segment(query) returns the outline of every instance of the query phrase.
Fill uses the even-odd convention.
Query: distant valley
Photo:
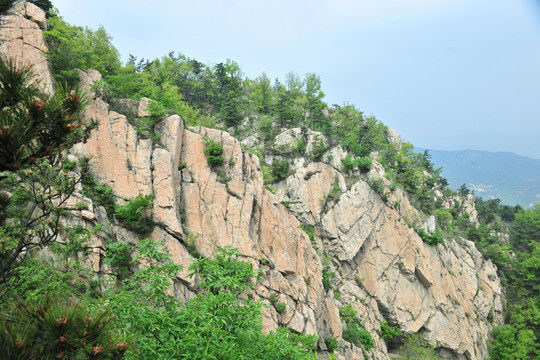
[[[503,204],[512,205],[518,204],[525,208],[529,208],[540,201],[540,160],[534,159],[508,152],[492,152],[472,150],[452,151],[428,150],[432,156],[431,161],[438,167],[443,167],[442,176],[448,180],[450,187],[456,189],[465,184],[477,196],[487,200],[499,198]],[[416,148],[416,151],[422,152],[426,149]]]

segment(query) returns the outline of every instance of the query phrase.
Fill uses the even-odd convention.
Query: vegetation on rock
[[[43,94],[30,82],[31,73],[3,60],[0,64],[0,288],[3,294],[0,317],[5,353],[25,352],[22,356],[40,351],[50,357],[110,358],[269,359],[315,359],[315,336],[300,335],[282,327],[266,335],[262,331],[262,302],[255,300],[254,285],[259,276],[250,263],[239,261],[239,251],[228,247],[218,250],[213,260],[198,255],[189,268],[196,295],[183,304],[172,295],[180,265],[174,264],[162,243],[142,239],[133,254],[134,245],[126,243],[100,226],[93,229],[75,225],[61,230],[61,218],[69,219],[69,210],[85,211],[84,202],[68,210],[64,205],[79,184],[94,206],[103,206],[111,221],[145,237],[155,228],[151,216],[154,195],[140,195],[118,206],[112,189],[106,184],[99,184],[90,174],[89,158],[74,162],[63,158],[60,151],[88,136],[88,129],[78,128],[80,111],[85,103],[79,93],[59,89],[53,97]],[[435,215],[435,231],[428,232],[415,223],[410,225],[428,245],[444,244],[444,238],[470,238],[485,257],[495,262],[507,289],[506,325],[495,327],[490,344],[490,360],[540,357],[540,205],[529,210],[501,205],[495,200],[475,202],[481,224],[474,223],[464,205],[470,192],[465,187],[453,192],[432,163],[429,152],[415,153],[411,144],[390,141],[387,127],[373,116],[366,116],[353,105],[326,105],[319,76],[288,73],[283,84],[277,78],[273,85],[264,73],[255,80],[244,79],[239,65],[230,59],[210,66],[176,53],[151,61],[131,56],[124,66],[103,27],[95,31],[67,24],[61,17],[51,11],[46,36],[49,57],[56,81],[73,87],[79,78],[74,68],[100,70],[104,81],[94,87],[98,96],[111,103],[122,99],[151,98],[150,116],[143,117],[133,113],[130,120],[141,138],[148,138],[158,147],[160,139],[153,129],[163,117],[177,112],[187,124],[225,128],[242,138],[255,135],[265,184],[277,185],[293,174],[298,158],[306,162],[330,162],[338,144],[345,153],[340,163],[348,180],[367,180],[366,171],[385,171],[381,177],[370,177],[369,185],[386,203],[399,186],[425,218]],[[102,283],[81,263],[92,235],[105,241],[105,264],[111,267],[116,286]],[[343,340],[369,351],[376,343],[350,304],[338,309],[344,323]],[[407,359],[436,359],[435,349],[419,333],[404,336],[402,352]],[[89,324],[88,313],[95,321],[94,338],[70,328],[69,336],[58,332],[64,321],[55,306],[64,305],[77,326]],[[322,285],[327,293],[334,287],[334,298],[341,296],[330,256],[323,252]],[[223,144],[208,138],[204,150],[209,165],[215,168],[224,165]],[[345,190],[337,180],[323,199],[323,209],[339,200]],[[56,261],[44,255],[34,257],[34,249],[51,244],[62,231],[66,239],[52,248]],[[380,335],[386,341],[400,336],[399,328],[382,321]],[[275,136],[288,130],[295,134],[290,144],[276,146]],[[272,291],[274,308],[284,316],[288,309]],[[67,303],[38,296],[43,291],[72,299]],[[301,227],[315,245],[316,223]],[[330,336],[324,340],[329,351],[338,349],[338,340]],[[15,324],[12,313],[16,312],[25,320]],[[41,339],[29,348],[29,337]],[[51,350],[41,343],[53,340]],[[357,277],[357,285],[362,288],[363,278]]]

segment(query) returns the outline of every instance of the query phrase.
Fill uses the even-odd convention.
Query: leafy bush
[[[436,209],[435,214],[438,222],[442,229],[448,229],[452,223],[453,219],[453,217],[451,213],[448,209],[442,208],[438,208],[440,209]]]
[[[154,196],[153,194],[145,195],[139,194],[138,196],[124,205],[119,205],[115,207],[115,217],[120,220],[126,228],[140,235],[145,236],[151,233],[154,229],[155,225],[150,216],[146,215],[147,210],[153,209],[153,202]]]
[[[55,262],[40,258],[30,258],[28,261],[14,270],[14,275],[9,283],[11,290],[10,294],[13,298],[17,298],[27,302],[36,302],[40,300],[43,294],[55,294],[60,298],[66,298],[72,293],[71,282],[73,278],[73,273],[56,271],[57,264]]]
[[[343,170],[347,172],[352,171],[357,168],[358,168],[362,171],[366,172],[370,170],[372,162],[372,160],[368,157],[362,157],[354,159],[352,157],[350,153],[346,155],[346,157],[342,159]]]
[[[339,308],[339,312],[341,320],[347,322],[352,321],[356,316],[356,312],[353,308],[351,304],[348,304],[344,306]]]
[[[335,338],[330,336],[326,340],[325,338],[325,343],[329,352],[334,352],[338,347],[338,340]]]
[[[313,226],[306,224],[300,224],[301,228],[308,236],[313,246],[316,246],[316,242],[315,235],[314,231]]]
[[[349,172],[354,170],[356,165],[350,154],[349,155],[348,153],[346,157],[342,159],[343,171],[345,172]]]
[[[289,164],[287,160],[274,160],[272,163],[272,171],[275,181],[280,181],[286,178],[288,174],[289,170]]]
[[[296,153],[299,155],[301,155],[305,153],[307,146],[303,138],[298,138],[296,141]]]
[[[356,163],[359,169],[362,171],[366,172],[370,170],[371,168],[372,160],[368,157],[362,157],[358,159],[356,159]]]
[[[538,359],[540,355],[540,344],[537,337],[538,325],[540,321],[540,310],[535,302],[531,301],[522,305],[518,305],[510,310],[511,317],[509,323],[505,325],[494,327],[492,334],[492,339],[489,344],[490,353],[489,360],[519,359]]]
[[[401,334],[401,330],[396,326],[390,326],[386,321],[382,321],[380,325],[381,329],[381,337],[386,340],[390,340],[400,335]]]
[[[104,259],[104,263],[112,266],[116,268],[121,275],[126,274],[129,270],[129,265],[132,260],[129,244],[121,241],[115,241],[113,242],[109,242],[107,245],[106,255]]]
[[[213,139],[207,138],[204,145],[204,152],[207,156],[207,161],[210,166],[213,167],[221,166],[224,162],[223,151],[223,146],[219,143]]]
[[[318,160],[323,156],[327,149],[326,145],[325,145],[322,137],[319,137],[315,139],[313,143],[312,156],[314,160]]]
[[[133,278],[126,281],[124,286],[110,300],[119,328],[125,329],[129,339],[137,339],[135,345],[129,349],[128,359],[159,359],[184,358],[187,353],[190,359],[276,359],[317,359],[313,351],[317,337],[294,334],[284,327],[263,336],[261,314],[261,303],[252,299],[250,292],[254,284],[253,279],[257,274],[250,263],[238,261],[239,251],[229,247],[219,250],[214,259],[197,259],[190,267],[191,275],[199,275],[200,293],[183,305],[175,298],[166,294],[170,291],[172,277],[176,276],[179,266],[172,264],[169,254],[165,253],[162,244],[143,240],[139,249],[140,257],[148,265],[137,272]]]
[[[443,233],[439,230],[437,230],[431,235],[424,230],[420,228],[415,229],[415,230],[422,239],[423,241],[432,246],[436,246],[436,245],[444,243]]]
[[[326,292],[333,288],[329,279],[335,277],[335,275],[333,272],[332,273],[328,267],[324,266],[322,272],[322,276],[323,286]]]
[[[280,303],[276,305],[276,311],[279,313],[281,313],[285,311],[286,309],[286,304]]]
[[[270,166],[265,165],[261,165],[261,170],[263,177],[263,183],[266,185],[272,184],[275,180],[274,173],[273,175],[272,167]]]
[[[78,80],[78,74],[75,68],[79,68],[85,71],[88,69],[96,69],[105,77],[117,73],[121,66],[120,57],[118,52],[112,44],[110,35],[101,27],[94,31],[90,29],[77,26],[73,26],[64,21],[62,17],[55,16],[48,19],[47,24],[49,29],[43,33],[48,49],[47,56],[51,64],[54,78],[60,83],[67,83],[68,85],[75,86]]]
[[[345,330],[343,330],[343,339],[348,342],[353,344],[359,347],[362,346],[367,352],[375,346],[375,343],[369,332],[360,324],[358,318],[353,321],[348,322]]]
[[[266,141],[271,140],[275,137],[275,132],[273,128],[273,124],[272,120],[267,117],[263,117],[259,122],[259,130],[261,131],[263,139],[268,140]]]
[[[326,194],[325,202],[329,202],[337,201],[343,193],[339,185],[339,181],[336,180],[331,190],[328,194]]]
[[[370,179],[369,182],[369,184],[373,191],[374,191],[381,196],[384,196],[385,185],[384,184],[383,179]]]
[[[400,348],[400,352],[404,357],[405,359],[420,360],[437,360],[441,358],[436,354],[435,349],[424,337],[422,334],[416,333],[417,334],[409,334],[405,337],[403,345]]]
[[[75,204],[75,209],[80,211],[85,210],[89,209],[88,208],[88,204],[84,202],[79,202]]]

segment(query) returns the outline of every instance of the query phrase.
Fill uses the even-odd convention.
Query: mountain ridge
[[[498,198],[504,205],[519,205],[525,208],[530,208],[540,200],[540,160],[516,154],[512,152],[494,152],[478,150],[436,150],[421,148],[415,148],[416,152],[428,150],[432,161],[436,167],[442,167],[442,176],[447,179],[451,187],[456,189],[464,184],[478,196],[486,200]]]

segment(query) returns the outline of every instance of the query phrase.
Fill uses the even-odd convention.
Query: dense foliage
[[[11,353],[14,359],[20,359],[37,352],[44,358],[117,359],[316,359],[314,348],[317,337],[297,335],[282,327],[268,334],[262,334],[261,303],[252,299],[251,292],[256,274],[249,263],[238,261],[238,250],[227,247],[218,251],[214,259],[198,259],[190,267],[191,275],[197,277],[200,293],[184,304],[170,293],[174,278],[181,266],[172,263],[166,249],[161,243],[144,240],[138,245],[138,255],[131,261],[145,265],[121,282],[121,286],[111,289],[105,297],[85,291],[70,279],[63,278],[61,269],[55,269],[53,263],[41,262],[37,268],[30,263],[18,269],[35,271],[34,277],[26,277],[21,284],[23,288],[12,293],[26,302],[4,303],[0,313],[0,348],[3,354]],[[33,288],[48,293],[56,289],[58,296],[53,298],[43,297],[28,290]],[[74,267],[71,271],[72,275],[83,276],[85,269]],[[69,261],[66,253],[61,258]]]
[[[497,265],[499,275],[506,290],[507,305],[505,311],[505,325],[494,328],[490,345],[490,359],[495,360],[526,359],[540,357],[540,236],[540,203],[531,209],[525,210],[518,206],[513,207],[505,205],[501,205],[498,199],[486,201],[478,198],[476,206],[482,225],[467,230],[468,238],[474,241],[479,250]],[[510,234],[509,241],[502,234]]]

